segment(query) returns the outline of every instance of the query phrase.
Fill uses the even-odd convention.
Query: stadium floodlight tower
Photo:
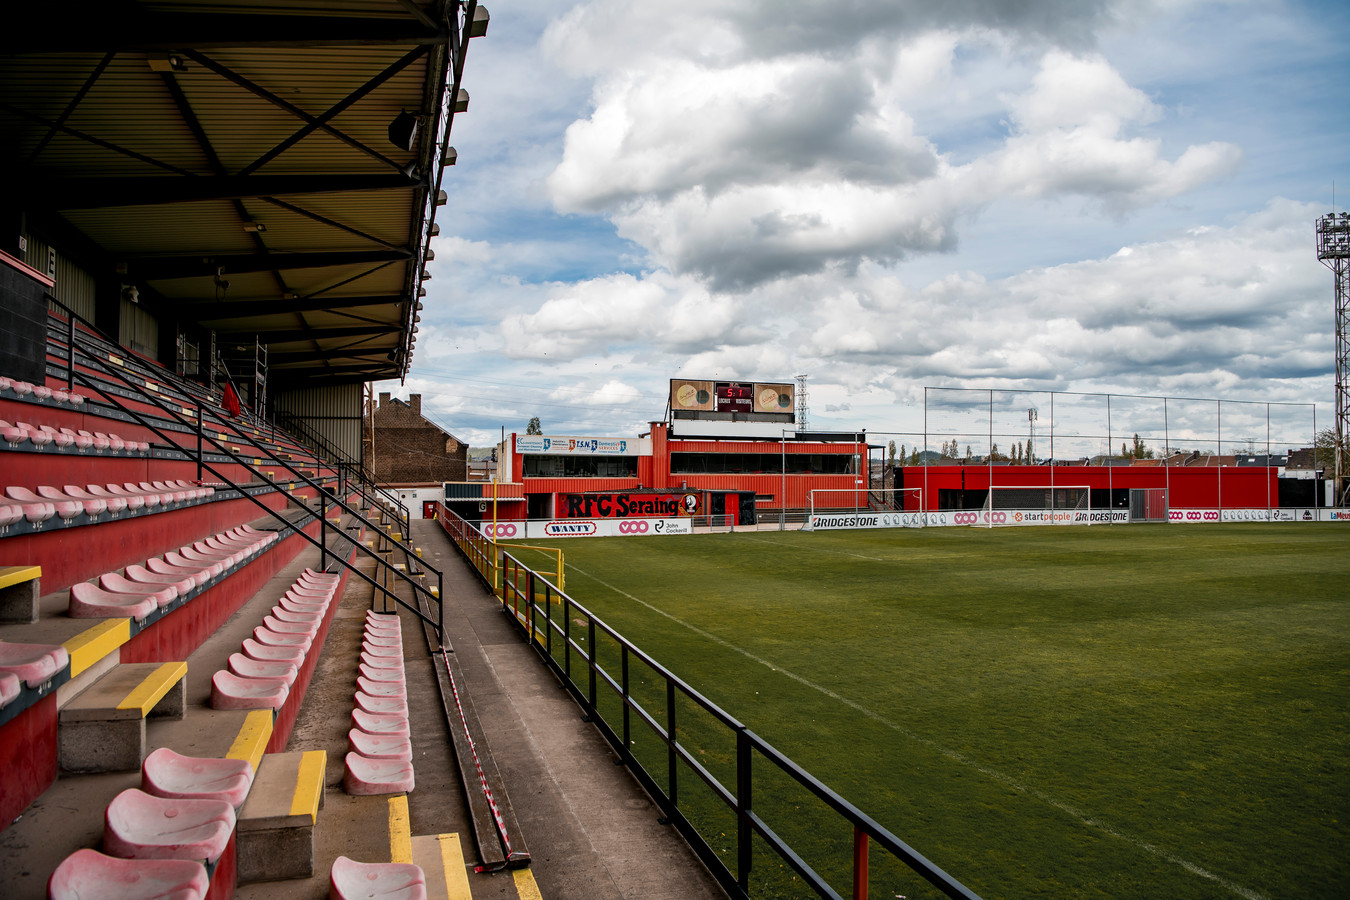
[[[1336,414],[1335,423],[1335,478],[1337,501],[1343,504],[1347,478],[1346,441],[1350,426],[1350,329],[1350,212],[1332,213],[1318,218],[1316,225],[1318,259],[1333,272],[1335,284],[1335,360],[1336,364],[1335,383]]]

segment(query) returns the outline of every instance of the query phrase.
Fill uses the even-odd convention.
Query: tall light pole
[[[1026,455],[1028,464],[1035,465],[1034,449],[1035,424],[1038,419],[1038,412],[1037,408],[1033,406],[1028,408],[1027,412],[1029,424],[1029,435]]]
[[[1344,502],[1347,475],[1346,448],[1347,432],[1350,432],[1350,212],[1336,212],[1318,218],[1316,225],[1318,259],[1333,272],[1335,285],[1335,398],[1336,402],[1335,429],[1335,491],[1338,504]]]

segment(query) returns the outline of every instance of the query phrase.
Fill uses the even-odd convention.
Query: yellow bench
[[[107,772],[139,769],[146,755],[145,719],[149,714],[183,719],[186,699],[186,662],[119,664],[65,705],[59,714],[58,757],[61,768],[74,772]]]

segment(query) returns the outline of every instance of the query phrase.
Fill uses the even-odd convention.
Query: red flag
[[[233,387],[232,383],[227,382],[224,389],[222,401],[224,412],[231,417],[238,417],[241,413],[241,408],[239,398]]]

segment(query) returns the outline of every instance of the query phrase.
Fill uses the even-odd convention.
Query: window
[[[630,456],[608,456],[598,457],[563,455],[526,455],[523,460],[523,474],[528,477],[637,477],[637,458]]]

